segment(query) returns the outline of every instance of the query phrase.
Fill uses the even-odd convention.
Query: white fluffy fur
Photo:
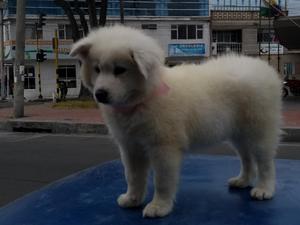
[[[118,197],[118,202],[121,207],[134,207],[142,204],[146,190],[146,183],[149,166],[154,170],[155,192],[153,199],[144,209],[143,215],[147,217],[162,217],[171,212],[175,196],[183,150],[188,148],[193,143],[206,144],[212,144],[227,140],[231,141],[236,148],[241,160],[241,171],[239,175],[229,180],[229,186],[243,188],[249,186],[257,176],[257,181],[251,192],[252,197],[260,200],[273,198],[275,188],[275,174],[273,158],[278,144],[280,131],[281,89],[281,82],[276,72],[266,63],[256,58],[230,55],[211,60],[201,65],[184,65],[168,68],[163,65],[163,52],[155,41],[138,30],[120,26],[114,26],[97,30],[74,45],[71,55],[78,55],[83,62],[82,69],[83,80],[93,93],[100,88],[105,88],[111,94],[112,104],[100,104],[106,122],[112,134],[119,146],[128,186],[127,192]],[[127,72],[121,78],[113,76],[110,66],[120,62],[127,68]],[[151,95],[160,82],[164,82],[170,87],[170,91],[164,95]],[[125,113],[115,110],[114,103],[123,104],[133,108]],[[128,90],[139,90],[139,96],[130,101],[123,96],[128,96]],[[100,74],[95,74],[92,68],[95,63],[104,69]]]

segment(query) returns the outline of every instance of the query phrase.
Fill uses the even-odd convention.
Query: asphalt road
[[[42,187],[49,183],[86,168],[103,163],[103,162],[119,158],[117,147],[113,143],[110,137],[106,136],[92,135],[63,135],[43,134],[21,133],[0,133],[0,207],[13,200]],[[300,160],[300,143],[282,143],[278,153],[278,158],[295,159]],[[196,152],[202,154],[234,154],[232,149],[227,143],[209,148],[196,148],[191,152]]]

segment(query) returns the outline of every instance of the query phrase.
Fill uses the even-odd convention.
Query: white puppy
[[[118,203],[121,207],[134,207],[142,205],[146,191],[146,184],[149,166],[154,170],[155,193],[152,201],[144,209],[142,214],[146,217],[161,217],[171,213],[176,192],[183,151],[193,143],[206,144],[212,144],[227,140],[231,141],[236,148],[241,160],[241,173],[236,177],[229,179],[229,186],[241,188],[248,187],[257,175],[257,181],[251,192],[252,197],[260,200],[273,198],[275,188],[275,174],[273,158],[279,141],[281,113],[281,83],[277,73],[266,63],[258,59],[244,56],[227,56],[214,59],[200,65],[183,65],[170,68],[165,67],[163,51],[153,39],[136,29],[120,26],[114,26],[97,30],[75,43],[70,54],[79,57],[82,62],[81,72],[84,84],[93,93],[111,133],[120,147],[122,161],[124,165],[126,178],[128,187],[127,192],[119,196]]]

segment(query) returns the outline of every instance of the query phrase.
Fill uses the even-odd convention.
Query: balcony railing
[[[213,10],[220,11],[259,11],[259,6],[246,6],[230,5],[215,5],[211,8],[213,8]]]
[[[216,45],[216,52],[214,53],[218,54],[231,53],[229,52],[240,53],[242,50],[242,43],[232,42],[218,42],[214,45]]]

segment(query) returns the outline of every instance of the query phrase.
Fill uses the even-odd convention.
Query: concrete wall
[[[163,49],[165,53],[165,56],[168,56],[168,45],[171,44],[187,44],[204,43],[206,48],[205,58],[210,56],[210,29],[209,24],[207,21],[199,20],[183,20],[178,19],[178,20],[153,20],[131,21],[127,21],[126,24],[133,27],[141,29],[141,24],[156,24],[158,29],[154,30],[149,30],[145,29],[144,32],[156,39]],[[203,25],[203,39],[193,40],[172,40],[171,37],[171,25],[175,25],[178,24],[184,24],[199,25]]]

